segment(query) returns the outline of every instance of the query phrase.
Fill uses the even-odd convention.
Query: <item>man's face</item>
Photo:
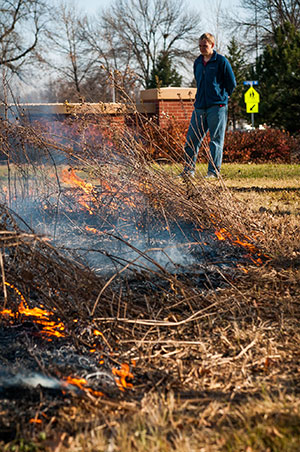
[[[208,40],[204,39],[203,40],[199,40],[199,45],[200,51],[203,56],[208,56],[212,54],[213,52],[213,50],[214,44],[210,43]]]

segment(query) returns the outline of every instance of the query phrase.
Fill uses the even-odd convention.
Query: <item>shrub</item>
[[[225,139],[224,150],[224,162],[246,162],[263,163],[267,162],[280,163],[290,163],[291,157],[299,143],[297,139],[291,136],[287,132],[276,129],[269,128],[264,130],[253,130],[248,132],[236,131],[227,132]]]
[[[300,160],[300,137],[293,137],[287,132],[277,129],[268,128],[264,130],[238,131],[227,131],[225,138],[223,162],[245,163],[249,162],[258,163],[288,163]],[[183,161],[185,139],[188,128],[188,121],[170,119],[164,127],[159,126],[154,120],[147,120],[141,117],[137,123],[131,122],[130,127],[132,136],[140,144],[146,158],[157,161],[179,162]],[[48,122],[40,123],[44,131],[55,133],[57,140],[63,143],[73,143],[74,150],[79,147],[83,152],[87,148],[90,154],[100,148],[118,149],[119,141],[123,139],[123,130],[120,125],[88,118],[79,118],[57,122]],[[209,133],[199,153],[198,161],[208,161],[204,148],[209,144]]]
[[[258,163],[290,163],[292,156],[299,155],[300,140],[292,136],[287,132],[277,129],[268,128],[263,130],[258,129],[250,131],[229,131],[226,133],[224,146],[224,162],[228,162],[245,163],[249,162]],[[185,121],[180,122],[172,119],[167,126],[163,128],[149,122],[145,126],[144,130],[147,137],[144,143],[145,149],[150,158],[156,160],[165,159],[180,162],[183,160],[183,151],[188,125]],[[206,161],[205,151],[203,146],[199,153],[198,161]],[[205,146],[207,146],[209,139],[209,134],[205,141]]]

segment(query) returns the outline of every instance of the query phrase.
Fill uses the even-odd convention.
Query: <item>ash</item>
[[[91,387],[95,390],[104,392],[111,395],[117,394],[119,390],[111,370],[111,365],[108,360],[100,366],[99,363],[103,358],[104,351],[91,353],[89,348],[72,344],[70,337],[48,341],[36,336],[36,329],[34,324],[22,324],[12,327],[0,326],[0,352],[2,364],[0,368],[0,392],[4,397],[8,390],[26,388],[35,388],[39,387],[52,390],[58,394],[65,392],[84,393],[78,387],[70,383],[67,377],[85,379],[87,387]]]

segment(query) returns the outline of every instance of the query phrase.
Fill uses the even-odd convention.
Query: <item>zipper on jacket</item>
[[[202,62],[203,66],[203,71],[204,87],[204,107],[206,110],[207,106],[206,93],[206,65],[205,67],[203,63]]]

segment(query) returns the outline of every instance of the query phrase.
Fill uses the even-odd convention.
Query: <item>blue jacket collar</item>
[[[214,50],[213,49],[213,54],[209,61],[212,61],[216,60],[217,56],[217,52]],[[203,55],[200,55],[201,61],[203,64]]]

